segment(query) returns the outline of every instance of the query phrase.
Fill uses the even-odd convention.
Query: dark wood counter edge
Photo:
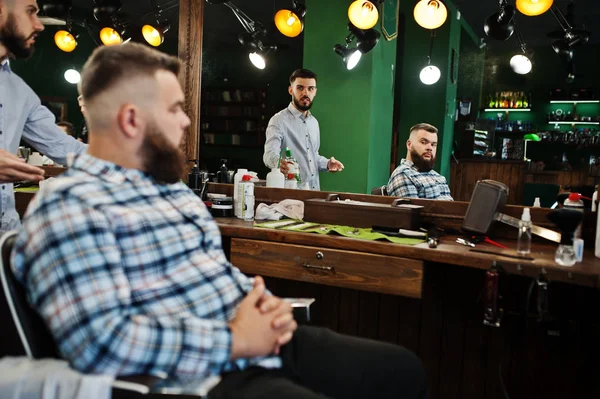
[[[572,267],[560,267],[554,261],[555,246],[546,244],[532,244],[532,253],[533,261],[522,260],[490,254],[471,252],[469,247],[454,243],[456,237],[443,237],[437,248],[433,249],[424,244],[412,246],[395,244],[386,242],[358,240],[337,236],[325,236],[308,233],[291,232],[254,227],[252,222],[247,222],[232,218],[215,218],[223,236],[231,238],[242,238],[313,246],[370,253],[381,255],[395,256],[430,262],[434,264],[451,264],[460,266],[486,270],[491,266],[493,261],[497,261],[508,273],[533,277],[545,272],[550,281],[559,281],[571,284],[598,288],[600,280],[600,259],[595,258],[592,251],[586,251],[584,261]],[[515,242],[502,241],[510,247],[516,247]],[[486,243],[481,245],[490,247]]]
[[[471,158],[461,158],[457,160],[459,161],[457,162],[453,161],[451,162],[455,164],[468,163],[488,163],[511,164],[521,164],[525,165],[529,163],[527,161],[519,160],[509,160],[493,159]]]
[[[425,220],[443,228],[460,228],[470,202],[456,201],[442,201],[419,199],[411,199],[411,203],[423,206],[421,214]],[[333,192],[286,189],[281,189],[262,187],[255,187],[255,204],[264,203],[269,204],[292,198],[302,201],[315,198],[324,199]],[[592,248],[595,240],[596,217],[591,212],[587,212],[584,219],[583,236],[587,248]],[[390,204],[396,197],[391,197],[361,194],[337,192],[341,198],[385,204]],[[555,230],[555,226],[545,217],[551,209],[545,208],[531,208],[531,219],[534,224]],[[209,183],[207,192],[223,194],[230,196],[233,194],[233,185],[229,184]],[[516,237],[515,229],[498,223],[494,228],[493,232],[504,238]],[[506,205],[503,211],[506,214],[520,219],[523,211],[524,206]],[[534,241],[539,239],[534,236]]]

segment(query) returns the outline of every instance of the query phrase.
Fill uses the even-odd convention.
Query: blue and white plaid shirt
[[[408,198],[416,198],[442,200],[452,201],[453,199],[445,178],[433,170],[426,172],[420,172],[410,160],[402,159],[400,165],[395,169],[390,178],[387,187],[388,196]]]
[[[65,174],[43,187],[33,200],[24,219],[24,230],[19,234],[13,253],[12,263],[16,277],[26,286],[29,301],[42,316],[57,342],[61,355],[82,372],[116,375],[161,374],[196,380],[250,364],[271,368],[281,367],[281,359],[277,356],[230,361],[232,334],[227,324],[234,316],[240,302],[252,287],[252,281],[228,262],[223,251],[219,229],[201,200],[183,184],[160,185],[142,171],[124,168],[82,153]]]

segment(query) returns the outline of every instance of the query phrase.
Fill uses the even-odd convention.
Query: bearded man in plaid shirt
[[[445,178],[432,169],[435,164],[438,138],[438,129],[430,124],[421,123],[411,127],[407,147],[408,152],[406,159],[402,159],[400,165],[395,169],[390,178],[387,187],[387,195],[397,197],[431,199],[453,201]]]
[[[83,68],[81,90],[86,106],[86,120],[90,129],[88,153],[78,156],[66,174],[43,187],[30,206],[12,256],[13,271],[27,289],[29,301],[41,315],[53,335],[62,356],[79,371],[115,375],[166,375],[184,380],[203,381],[218,375],[221,381],[208,392],[210,398],[322,398],[326,397],[405,398],[425,398],[427,390],[423,368],[414,354],[399,346],[345,336],[317,327],[297,327],[289,304],[267,291],[262,277],[248,278],[226,260],[218,228],[201,200],[178,179],[185,171],[185,158],[179,147],[184,131],[191,124],[183,109],[184,96],[177,77],[180,65],[177,59],[139,44],[97,48]]]

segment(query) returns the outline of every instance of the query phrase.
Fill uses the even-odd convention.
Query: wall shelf
[[[568,125],[566,124],[575,125],[600,125],[600,122],[590,121],[591,122],[577,121],[548,121],[548,124],[551,125],[557,124],[562,125]]]
[[[600,100],[551,100],[550,103],[553,104],[576,104],[581,103],[600,103]]]
[[[531,110],[531,108],[487,108],[483,110],[486,112],[530,112]]]

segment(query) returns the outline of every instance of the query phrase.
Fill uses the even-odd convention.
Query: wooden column
[[[197,159],[199,152],[200,118],[200,103],[202,63],[203,19],[204,0],[180,0],[179,17],[179,31],[178,54],[183,63],[183,68],[180,75],[181,82],[185,96],[185,110],[191,121],[191,124],[186,133],[182,142],[182,148],[186,154],[188,160]]]

